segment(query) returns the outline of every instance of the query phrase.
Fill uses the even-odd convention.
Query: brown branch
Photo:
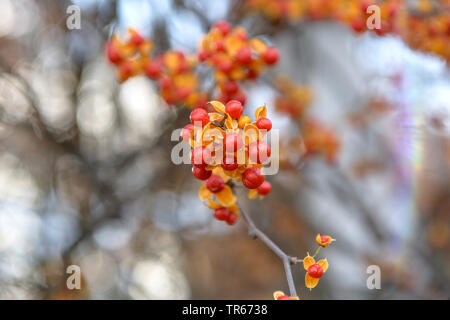
[[[256,226],[251,217],[243,208],[239,205],[242,215],[248,226],[249,231],[249,235],[256,239],[258,238],[272,251],[282,260],[284,267],[289,288],[290,296],[297,297],[297,294],[292,274],[291,264],[301,263],[303,260],[296,257],[289,256],[263,232]]]

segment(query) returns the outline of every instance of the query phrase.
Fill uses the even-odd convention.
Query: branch
[[[296,257],[292,257],[288,255],[277,245],[263,232],[255,225],[252,219],[248,213],[238,204],[243,217],[246,222],[248,226],[249,231],[249,235],[256,239],[258,238],[271,250],[282,260],[284,267],[289,288],[290,296],[297,297],[297,294],[292,274],[291,264],[303,262],[303,260]]]

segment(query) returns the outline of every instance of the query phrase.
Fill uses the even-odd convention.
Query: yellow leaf
[[[305,284],[307,288],[311,289],[317,286],[318,282],[319,282],[319,278],[315,278],[311,277],[308,273],[306,273],[305,280]]]
[[[225,207],[229,207],[235,204],[236,202],[236,198],[233,193],[230,187],[226,185],[221,191],[215,194],[215,195],[217,199],[220,203],[222,205]]]
[[[258,127],[254,124],[246,124],[244,128],[244,137],[245,145],[248,145],[256,141],[260,138],[260,132]]]
[[[252,189],[249,191],[248,198],[251,199],[255,199],[258,195],[258,193],[257,189]]]
[[[324,259],[320,260],[316,263],[319,264],[322,268],[324,273],[326,272],[328,268],[328,264],[327,259]]]
[[[212,113],[209,113],[209,118],[211,122],[215,122],[217,121],[219,122],[223,120],[225,116],[218,113],[214,113],[216,112]]]
[[[210,101],[209,104],[211,104],[216,111],[221,113],[225,113],[225,105],[219,101]]]
[[[209,208],[214,210],[223,207],[220,204],[210,199],[209,199],[207,203],[207,205]]]
[[[312,257],[308,255],[308,256],[303,259],[303,265],[305,270],[307,270],[311,265],[315,264],[315,259]]]
[[[260,54],[262,54],[267,50],[267,46],[263,40],[257,38],[253,38],[250,40],[250,44],[252,48]]]
[[[265,105],[260,107],[255,111],[255,115],[256,119],[257,120],[261,118],[266,118],[267,114],[267,110]]]
[[[203,201],[210,198],[212,195],[212,193],[207,189],[205,184],[203,183],[200,188],[198,192],[199,198]]]

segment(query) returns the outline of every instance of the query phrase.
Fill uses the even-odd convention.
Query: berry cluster
[[[159,92],[163,99],[169,104],[184,104],[190,107],[206,105],[207,99],[207,94],[199,92],[198,88],[199,86],[197,77],[194,71],[197,62],[194,56],[186,56],[183,52],[177,51],[168,51],[160,55],[153,57],[150,56],[153,47],[153,43],[149,40],[144,39],[139,33],[132,29],[129,29],[129,36],[126,42],[122,42],[115,34],[106,45],[106,53],[109,61],[117,66],[118,72],[118,80],[124,81],[131,77],[141,74],[145,74],[151,79],[156,81],[158,86]]]
[[[241,182],[249,190],[249,198],[262,197],[270,193],[272,188],[269,182],[265,181],[263,170],[263,164],[269,160],[271,152],[269,145],[263,140],[267,132],[271,130],[273,124],[267,117],[266,106],[259,107],[255,113],[256,121],[252,122],[249,116],[243,116],[243,106],[238,100],[231,100],[225,105],[217,100],[209,102],[216,112],[207,113],[203,108],[195,108],[190,115],[191,123],[184,127],[181,134],[184,141],[188,141],[192,148],[191,152],[192,172],[197,179],[205,181],[200,188],[199,196],[202,201],[206,201],[208,207],[215,210],[214,215],[216,219],[225,221],[231,225],[235,223],[238,217],[238,207],[232,189],[237,182]]]
[[[397,30],[399,14],[403,0],[389,0],[381,2],[374,0],[332,0],[334,1],[325,0],[247,0],[247,5],[250,9],[261,12],[273,20],[279,20],[285,18],[294,21],[308,19],[314,21],[327,19],[337,21],[350,26],[355,32],[362,32],[367,30],[366,24],[367,18],[371,15],[367,13],[367,8],[371,5],[375,4],[380,8],[382,24],[381,29],[374,29],[380,35]]]
[[[256,79],[268,65],[274,65],[279,60],[279,50],[275,47],[269,47],[261,39],[255,38],[249,39],[247,32],[243,27],[235,27],[233,30],[229,23],[225,21],[218,21],[212,28],[202,39],[198,51],[198,57],[199,61],[204,61],[214,68],[215,72],[214,75],[220,90],[220,96],[219,100],[225,103],[230,100],[237,100],[244,104],[246,99],[245,95],[240,88],[236,81],[240,81],[248,79]]]
[[[420,0],[408,2],[403,0],[387,0],[383,1],[371,0],[252,0],[246,0],[246,5],[250,10],[259,11],[272,20],[288,19],[294,22],[308,19],[312,21],[328,19],[343,23],[358,33],[369,31],[366,22],[373,12],[367,14],[367,10],[370,5],[376,5],[380,10],[381,26],[372,30],[379,35],[384,35],[390,33],[398,34],[413,48],[435,53],[450,61],[450,48],[448,44],[450,40],[450,5],[448,0]]]
[[[422,0],[417,2],[417,4],[413,12],[407,20],[404,28],[401,29],[400,34],[413,49],[421,50],[435,53],[443,57],[450,62],[450,2],[443,0],[435,2],[428,0]]]
[[[279,93],[276,99],[276,108],[281,111],[289,115],[298,122],[301,134],[300,138],[288,139],[282,139],[280,147],[280,164],[285,167],[291,166],[296,167],[292,162],[300,162],[300,158],[293,159],[292,154],[306,156],[319,154],[323,156],[331,163],[335,163],[340,147],[340,143],[334,132],[321,123],[317,120],[312,118],[307,112],[312,99],[313,94],[311,89],[305,86],[298,85],[285,76],[278,76],[274,82]]]
[[[295,84],[289,79],[285,77],[278,77],[276,80],[276,86],[280,93],[276,99],[275,103],[276,109],[280,111],[285,113],[294,118],[302,117],[303,116],[311,101],[313,96],[313,92],[309,87]]]

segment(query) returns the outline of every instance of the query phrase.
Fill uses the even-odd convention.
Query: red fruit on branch
[[[259,187],[264,181],[264,176],[262,173],[260,168],[256,167],[251,167],[247,169],[243,172],[242,178],[242,182],[246,188],[250,189],[254,189]]]
[[[205,146],[201,147],[196,147],[192,149],[191,154],[191,160],[192,164],[199,166],[203,166],[204,167],[211,162],[211,151]]]
[[[266,130],[267,132],[271,130],[272,126],[272,123],[270,119],[266,118],[261,118],[257,120],[256,125],[260,130]]]
[[[226,223],[229,225],[234,225],[236,222],[238,217],[234,212],[230,212],[226,220]]]
[[[224,85],[224,90],[226,94],[231,94],[229,95],[236,93],[239,89],[239,88],[238,84],[234,81],[227,81]]]
[[[225,138],[223,141],[223,148],[226,153],[233,153],[237,151],[242,148],[243,144],[243,140],[242,137],[237,134],[233,133],[227,133]]]
[[[225,73],[229,73],[231,71],[232,67],[232,61],[227,59],[224,59],[219,62],[218,67],[219,70]]]
[[[324,273],[323,269],[318,263],[312,265],[308,268],[307,273],[313,278],[320,278],[323,274]]]
[[[206,182],[206,188],[213,193],[217,193],[223,190],[225,186],[225,182],[224,181],[221,177],[216,175],[212,175]]]
[[[161,75],[162,69],[162,64],[158,61],[150,61],[146,64],[145,71],[147,76],[152,79],[156,79]]]
[[[190,115],[190,119],[191,123],[195,125],[196,123],[194,122],[201,122],[202,126],[202,127],[209,123],[209,116],[207,111],[201,108],[197,108],[193,110]]]
[[[188,124],[183,128],[181,132],[181,136],[183,140],[184,141],[189,142],[190,138],[191,131],[194,129],[194,125],[192,124]]]
[[[270,65],[274,64],[278,61],[279,57],[279,50],[275,47],[270,47],[264,52],[263,57],[263,59],[266,63]]]
[[[230,211],[226,208],[224,207],[223,207],[216,209],[214,212],[214,217],[218,220],[223,221],[227,220],[228,216],[230,215]]]
[[[139,33],[135,32],[131,35],[130,42],[135,46],[139,46],[144,43],[145,40]]]
[[[200,50],[198,54],[198,59],[203,62],[204,61],[208,59],[209,57],[209,52],[205,50]]]
[[[122,58],[121,57],[120,52],[116,46],[111,42],[108,42],[106,46],[106,53],[109,61],[112,63],[116,64],[120,62]]]
[[[225,107],[225,111],[233,118],[236,119],[240,118],[243,112],[243,107],[241,102],[236,100],[232,100],[228,102]]]
[[[272,188],[271,184],[267,181],[265,181],[257,188],[258,194],[263,196],[269,194],[271,192]]]
[[[217,22],[213,25],[213,28],[216,28],[220,30],[222,34],[223,35],[227,35],[231,30],[231,25],[227,22],[222,20]]]
[[[211,177],[212,173],[212,171],[210,171],[206,170],[203,166],[199,166],[195,165],[192,168],[192,172],[195,177],[200,180],[206,180]]]
[[[240,91],[236,93],[233,97],[233,99],[238,101],[239,102],[243,105],[245,105],[246,101],[246,96],[244,92],[242,91]]]
[[[249,154],[249,158],[252,162],[257,163],[263,163],[268,160],[271,154],[271,150],[270,148],[265,142],[261,141],[256,141],[249,145],[248,150]]]
[[[221,165],[224,170],[230,171],[234,170],[238,168],[237,158],[233,155],[231,154],[226,154],[223,159]]]
[[[241,64],[249,64],[252,60],[252,53],[250,48],[248,47],[243,47],[237,52],[236,56],[236,60]]]

